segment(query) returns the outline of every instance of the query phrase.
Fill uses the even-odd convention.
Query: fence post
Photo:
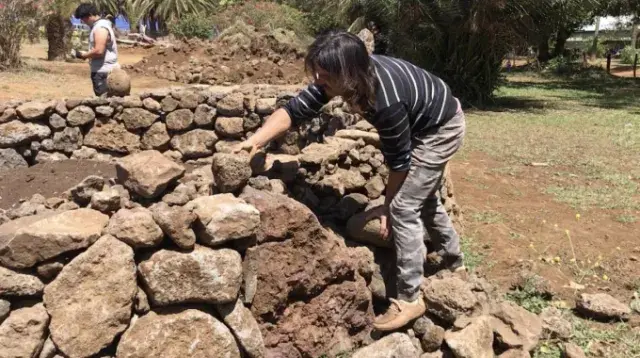
[[[607,53],[607,69],[606,69],[608,74],[610,74],[611,64],[611,53]]]
[[[635,55],[633,67],[633,77],[636,78],[637,71],[637,67],[639,58],[639,54],[637,52]]]

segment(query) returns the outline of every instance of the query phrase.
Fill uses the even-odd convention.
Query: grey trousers
[[[412,160],[411,167],[404,182],[390,204],[391,227],[396,251],[397,279],[397,291],[399,300],[414,301],[418,297],[424,269],[424,230],[426,229],[432,241],[442,249],[440,254],[446,256],[461,256],[459,237],[438,196],[445,166],[462,144],[465,131],[465,117],[461,111],[443,125],[414,138],[412,145]]]

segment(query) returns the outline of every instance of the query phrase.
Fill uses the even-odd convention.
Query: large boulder
[[[108,96],[115,96],[124,97],[129,95],[131,91],[131,80],[129,75],[124,70],[120,69],[116,69],[111,72],[107,78]]]
[[[28,143],[35,140],[41,140],[50,136],[51,132],[50,128],[48,126],[32,123],[25,123],[15,120],[0,125],[0,148],[9,147],[13,147]]]
[[[173,183],[183,175],[185,171],[184,167],[172,161],[157,151],[153,150],[149,150],[127,156],[121,160],[116,164],[117,180],[130,190],[145,198],[154,198],[160,196],[169,184]]]
[[[626,305],[609,295],[604,293],[589,294],[583,293],[576,302],[576,309],[585,316],[605,320],[613,320],[615,319],[628,320],[632,310]]]
[[[213,250],[206,247],[196,245],[192,252],[182,252],[163,250],[156,252],[137,266],[142,281],[146,287],[146,291],[153,305],[159,306],[188,303],[205,303],[218,304],[232,302],[236,299],[240,288],[242,273],[242,264],[239,252],[228,249]]]
[[[105,347],[111,344],[116,337],[126,329],[130,321],[133,302],[137,292],[136,273],[133,250],[121,241],[107,235],[102,237],[93,245],[66,265],[56,279],[45,288],[44,302],[51,319],[51,338],[60,351],[69,357],[87,357],[96,354]]]
[[[23,167],[27,167],[28,163],[26,161],[16,150],[9,148],[7,149],[0,149],[0,170],[8,170]]]
[[[140,140],[139,136],[128,131],[123,125],[114,121],[110,121],[99,126],[97,125],[93,126],[86,135],[84,139],[84,145],[92,148],[119,153],[126,154],[138,151],[140,148]]]
[[[55,257],[66,252],[86,248],[95,242],[100,236],[109,219],[107,215],[91,209],[82,208],[77,210],[68,211],[60,213],[49,213],[18,219],[0,226],[0,263],[8,267],[17,268],[27,268],[45,260]]]
[[[263,357],[265,348],[262,335],[257,322],[252,315],[250,310],[243,305],[239,300],[233,303],[217,305],[216,308],[220,316],[233,333],[241,346],[247,354],[249,358],[259,358]]]
[[[351,356],[353,358],[419,358],[419,353],[413,345],[409,336],[402,333],[394,333],[381,339],[366,347],[360,349]]]
[[[117,358],[164,358],[187,357],[209,357],[240,358],[240,352],[233,335],[225,325],[209,314],[195,309],[169,311],[158,314],[152,311],[135,321],[122,337],[117,350]]]
[[[201,129],[195,129],[182,134],[176,135],[171,139],[171,147],[179,151],[186,158],[197,158],[209,156],[213,154],[214,146],[218,139],[217,134],[213,131]]]
[[[423,285],[422,290],[424,294],[428,312],[447,322],[452,323],[459,317],[471,314],[478,307],[478,301],[476,297],[473,293],[471,284],[455,276],[451,276],[442,279],[432,278]]]
[[[123,121],[126,129],[131,130],[135,130],[147,128],[151,126],[159,117],[158,115],[141,108],[125,108],[121,114],[119,118]]]
[[[445,340],[447,344],[451,349],[457,358],[494,358],[493,343],[493,335],[490,317],[482,316],[472,320],[471,324],[459,331],[447,331],[445,335]]]
[[[26,357],[31,358],[36,358],[42,348],[47,337],[47,329],[49,322],[49,317],[43,305],[40,303],[30,307],[25,307],[12,311],[8,318],[4,320],[0,326],[0,356],[10,358]]]
[[[371,214],[370,210],[363,212],[351,216],[347,222],[347,232],[350,239],[368,245],[385,248],[389,248],[393,246],[392,240],[384,240],[380,234],[380,219],[376,218],[368,220],[368,218]]]
[[[230,241],[249,237],[255,234],[260,224],[260,212],[254,207],[248,204],[243,200],[235,197],[231,194],[220,194],[212,196],[199,197],[187,204],[186,208],[196,214],[197,218],[194,228],[199,241],[204,244],[210,246],[215,246],[223,244]]]
[[[94,121],[96,117],[96,115],[92,108],[82,105],[71,110],[68,114],[66,119],[69,126],[83,126],[88,124]]]
[[[252,174],[251,168],[248,155],[244,154],[236,154],[216,153],[213,157],[212,170],[215,182],[219,190],[224,193],[233,192],[242,188],[248,181]]]
[[[38,277],[32,275],[20,273],[0,266],[0,297],[23,296],[31,296],[40,295],[44,289],[44,285]]]
[[[131,209],[120,209],[112,216],[106,229],[107,233],[126,243],[135,249],[157,247],[162,241],[164,236],[163,232],[153,219],[152,213],[148,209],[140,207]]]

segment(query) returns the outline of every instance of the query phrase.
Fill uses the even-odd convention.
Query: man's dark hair
[[[78,19],[81,19],[86,17],[99,15],[99,13],[97,9],[93,4],[89,3],[81,3],[77,8],[75,12],[74,17]]]
[[[318,36],[309,49],[305,61],[305,68],[308,73],[313,75],[318,67],[328,72],[332,78],[339,80],[343,97],[348,103],[358,106],[361,113],[373,110],[377,85],[377,79],[372,61],[362,40],[357,36],[342,30],[330,30]]]

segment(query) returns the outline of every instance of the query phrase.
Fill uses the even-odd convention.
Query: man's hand
[[[243,151],[245,151],[249,152],[249,157],[250,159],[254,157],[258,150],[259,149],[257,145],[253,143],[250,138],[241,143],[236,145],[232,150],[233,153],[239,153]]]
[[[390,226],[391,222],[389,218],[389,207],[386,205],[382,205],[372,210],[367,216],[366,219],[367,222],[376,218],[380,219],[380,235],[383,240],[387,240],[391,232]]]
[[[83,59],[83,52],[79,51],[75,49],[72,49],[71,52],[71,56],[77,59]]]

